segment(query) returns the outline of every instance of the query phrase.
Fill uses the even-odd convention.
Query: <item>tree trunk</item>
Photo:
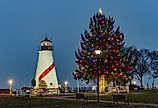
[[[132,80],[129,81],[130,85],[132,84]]]
[[[117,86],[116,85],[115,81],[113,81],[113,87]]]
[[[140,79],[141,87],[142,89],[143,87],[143,77],[142,75]]]
[[[147,83],[147,90],[149,90],[149,83]]]
[[[155,87],[154,88],[154,83],[155,79],[153,79],[152,86],[153,91]]]

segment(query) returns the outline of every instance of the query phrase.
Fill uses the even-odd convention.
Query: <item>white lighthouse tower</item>
[[[52,90],[57,91],[59,87],[58,82],[57,74],[56,72],[53,53],[52,42],[53,41],[49,40],[46,36],[45,39],[40,42],[40,47],[38,53],[38,58],[36,70],[35,79],[36,85],[35,83],[34,89],[38,89],[39,87],[39,83],[40,81],[44,81],[46,85],[47,88]]]

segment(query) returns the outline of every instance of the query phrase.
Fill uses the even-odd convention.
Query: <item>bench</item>
[[[114,94],[116,95],[112,95],[112,97],[114,104],[116,101],[118,105],[118,101],[124,101],[126,105],[126,102],[129,106],[129,97],[127,97],[124,95],[118,95]]]
[[[85,94],[80,93],[76,93],[76,101],[79,101],[77,100],[81,101],[82,98],[83,102],[84,102],[86,99],[88,103],[88,96],[83,95]]]

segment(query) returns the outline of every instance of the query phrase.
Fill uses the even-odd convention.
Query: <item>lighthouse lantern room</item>
[[[49,41],[47,37],[45,37],[45,39],[41,41],[41,50],[52,50],[52,41],[50,39]]]

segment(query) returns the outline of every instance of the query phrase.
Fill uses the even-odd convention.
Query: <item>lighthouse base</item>
[[[59,95],[60,91],[59,88],[46,88],[48,89],[42,88],[38,88],[33,90],[33,95],[36,96],[50,96],[55,94]]]

